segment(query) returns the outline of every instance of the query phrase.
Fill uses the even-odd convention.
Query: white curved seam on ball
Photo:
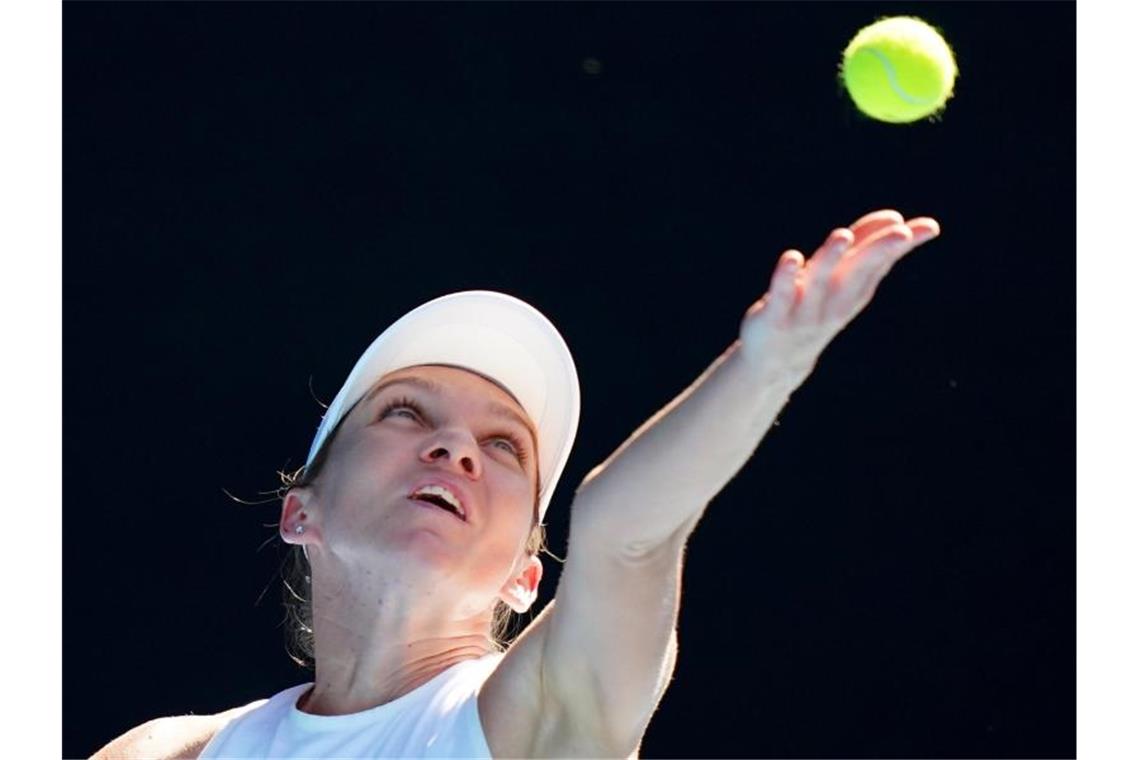
[[[890,86],[896,95],[908,103],[914,105],[928,105],[936,100],[936,98],[929,98],[923,99],[912,96],[905,91],[899,83],[895,70],[886,56],[877,50],[870,48],[864,48],[870,53],[876,57],[884,67],[888,76]]]

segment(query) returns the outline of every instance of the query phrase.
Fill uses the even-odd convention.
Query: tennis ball
[[[919,18],[901,16],[882,19],[860,30],[845,49],[841,69],[841,78],[848,92],[861,112],[877,120],[892,123],[913,122],[938,112],[952,95],[957,69],[952,50],[936,29]]]

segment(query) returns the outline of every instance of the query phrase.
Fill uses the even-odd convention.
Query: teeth
[[[465,512],[458,498],[446,488],[441,486],[431,485],[418,490],[413,495],[413,497],[423,494],[429,494],[438,496],[444,499],[454,507],[455,507],[460,516],[465,518]]]

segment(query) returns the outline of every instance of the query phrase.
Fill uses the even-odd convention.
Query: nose
[[[477,447],[471,436],[464,436],[456,434],[442,434],[427,445],[421,455],[422,460],[433,463],[441,459],[446,459],[450,462],[458,462],[464,473],[470,476],[479,476],[481,467],[480,460],[477,454]]]

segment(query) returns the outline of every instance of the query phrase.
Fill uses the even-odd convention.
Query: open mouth
[[[467,521],[458,513],[455,507],[444,498],[430,494],[425,494],[410,499],[425,506],[429,505],[441,509],[450,513],[458,519],[465,522]]]

